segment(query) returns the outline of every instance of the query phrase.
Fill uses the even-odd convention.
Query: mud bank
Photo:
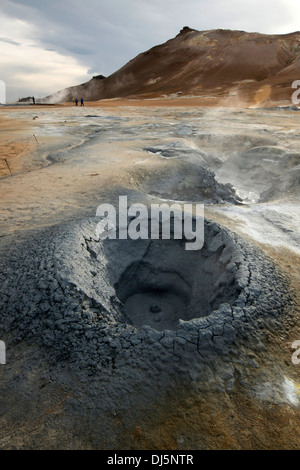
[[[0,337],[7,344],[7,364],[0,369],[3,403],[1,448],[36,448],[165,449],[252,448],[297,448],[300,439],[296,424],[299,418],[298,369],[291,361],[291,341],[298,339],[296,275],[293,271],[293,282],[282,272],[277,250],[284,249],[292,259],[298,257],[297,213],[299,209],[298,162],[298,125],[294,112],[241,110],[201,109],[178,110],[154,109],[152,114],[142,109],[96,110],[89,114],[83,109],[77,117],[73,108],[64,108],[34,120],[35,132],[41,147],[30,154],[30,166],[0,181],[3,200],[1,212],[2,230],[0,242],[1,288],[1,320]],[[200,251],[186,251],[183,240],[98,240],[96,210],[100,202],[116,204],[120,195],[128,195],[129,203],[192,202],[205,203],[205,243]],[[252,416],[256,416],[260,424],[251,423]]]

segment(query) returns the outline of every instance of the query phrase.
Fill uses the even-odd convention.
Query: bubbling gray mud
[[[206,235],[212,241],[200,250],[192,251],[186,251],[184,242],[177,240],[156,240],[145,243],[145,252],[139,259],[134,261],[124,270],[116,284],[116,294],[126,307],[126,312],[133,325],[140,327],[144,325],[148,325],[157,330],[176,330],[179,320],[189,321],[195,318],[206,317],[222,303],[227,302],[231,304],[237,295],[238,289],[235,279],[237,268],[235,263],[228,257],[220,258],[220,250],[230,243],[224,234],[222,239],[213,233],[212,227],[207,224]],[[235,253],[233,247],[233,259]],[[126,243],[135,243],[131,241]],[[123,241],[119,242],[123,245]]]
[[[112,386],[115,394],[123,391],[124,379],[130,391],[139,384],[145,394],[152,393],[154,380],[173,377],[201,379],[212,389],[212,384],[204,380],[208,364],[214,371],[219,386],[232,387],[236,376],[235,368],[246,367],[249,360],[248,351],[263,351],[267,330],[276,326],[288,302],[287,287],[273,265],[261,252],[239,237],[214,223],[205,220],[205,243],[201,251],[185,251],[184,240],[98,240],[95,234],[97,221],[93,218],[51,229],[35,235],[23,245],[16,246],[14,251],[1,256],[1,294],[3,301],[1,333],[13,335],[12,341],[24,340],[37,343],[47,352],[47,360],[53,364],[67,364],[83,381],[91,375],[101,375],[101,385],[108,397]]]

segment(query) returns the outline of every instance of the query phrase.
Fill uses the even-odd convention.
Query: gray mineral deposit
[[[40,110],[31,128],[39,143],[27,156],[12,176],[3,177],[0,183],[2,195],[0,251],[1,279],[1,310],[0,339],[6,343],[7,364],[0,366],[1,411],[3,423],[0,439],[1,448],[36,449],[153,449],[296,448],[299,443],[299,366],[293,365],[291,343],[300,338],[299,321],[299,195],[299,113],[290,109],[191,109],[153,107],[150,114],[147,108],[95,108],[90,112],[69,108]],[[186,250],[186,239],[176,239],[171,227],[171,239],[111,239],[98,236],[96,209],[101,203],[117,206],[120,194],[128,197],[128,204],[205,204],[204,243],[200,250]],[[18,110],[13,112],[15,120],[32,118],[30,110]]]

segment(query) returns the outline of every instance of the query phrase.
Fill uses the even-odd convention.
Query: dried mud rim
[[[248,282],[248,273],[243,267],[244,260],[240,248],[227,232],[206,221],[203,247],[198,250],[188,250],[187,245],[192,242],[184,239],[156,240],[147,239],[143,240],[124,240],[114,239],[98,240],[95,234],[91,232],[89,227],[85,227],[81,247],[72,257],[73,267],[72,272],[74,284],[88,295],[103,305],[110,313],[110,319],[133,325],[136,329],[147,325],[157,330],[176,330],[180,320],[185,321],[207,317],[223,303],[233,304],[242,290],[242,285]]]
[[[253,246],[212,221],[205,220],[205,243],[200,251],[185,251],[185,240],[100,240],[95,236],[98,219],[90,218],[37,234],[24,245],[1,258],[1,293],[3,301],[2,319],[3,331],[13,332],[16,339],[37,342],[49,352],[49,362],[65,361],[85,376],[111,366],[124,371],[133,366],[155,368],[155,374],[161,369],[162,362],[166,361],[169,371],[179,367],[183,374],[200,367],[204,356],[209,363],[213,357],[223,358],[234,348],[240,353],[240,347],[245,341],[250,343],[252,351],[260,347],[268,322],[278,322],[285,308],[288,290],[285,281],[278,273],[272,262]]]
[[[125,326],[129,325],[140,331],[144,326],[159,331],[175,331],[189,324],[200,328],[204,325],[211,325],[215,318],[218,324],[233,320],[233,312],[239,315],[242,308],[250,310],[253,319],[261,314],[267,316],[276,301],[274,284],[279,296],[282,290],[281,281],[276,276],[273,265],[255,248],[226,229],[205,219],[204,238],[203,249],[192,251],[186,250],[186,240],[109,240],[99,241],[95,235],[95,222],[90,220],[77,226],[73,235],[74,239],[73,250],[77,244],[77,254],[73,253],[71,267],[69,262],[68,275],[74,285],[106,310],[106,321],[115,321]],[[267,301],[275,295],[274,301],[267,308]]]

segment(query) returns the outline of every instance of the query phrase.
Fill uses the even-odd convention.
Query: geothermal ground
[[[6,344],[6,364],[0,365],[0,448],[9,449],[299,449],[300,366],[292,361],[292,343],[300,338],[299,305],[299,172],[300,114],[297,108],[234,109],[187,106],[179,99],[168,104],[155,99],[136,102],[110,100],[80,108],[64,106],[1,108],[0,216],[1,312],[0,337]],[[127,196],[128,204],[141,203],[149,207],[155,203],[203,203],[205,207],[204,244],[201,250],[185,250],[185,241],[171,236],[171,240],[101,240],[97,234],[96,208],[105,202],[118,207],[119,195]]]

